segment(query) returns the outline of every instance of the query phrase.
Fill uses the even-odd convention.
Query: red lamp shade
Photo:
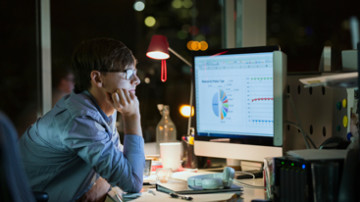
[[[162,60],[168,59],[170,57],[169,52],[168,50],[169,46],[167,39],[167,37],[163,35],[153,35],[147,51],[146,56],[153,59]]]
[[[164,82],[167,80],[167,73],[166,58],[167,60],[170,56],[168,51],[169,45],[166,36],[160,35],[153,35],[146,54],[147,57],[158,60],[162,60],[161,63],[161,81]]]

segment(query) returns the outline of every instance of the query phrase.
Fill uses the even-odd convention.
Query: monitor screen
[[[274,150],[282,150],[273,146],[282,146],[283,116],[282,104],[286,67],[286,56],[275,46],[268,46],[266,47],[259,47],[213,50],[196,55],[193,59],[194,65],[195,101],[195,128],[196,132],[195,139],[195,154],[202,156],[209,156],[228,158],[228,152],[222,150],[231,150],[230,146],[234,147],[233,155],[235,159],[258,160],[263,160],[262,153],[256,157],[246,156],[241,149],[246,148],[246,152],[250,152],[252,147],[254,152],[261,153],[265,147],[265,152],[271,152],[266,149]],[[202,142],[204,144],[210,144],[211,151],[201,146]],[[221,148],[222,144],[226,147]]]

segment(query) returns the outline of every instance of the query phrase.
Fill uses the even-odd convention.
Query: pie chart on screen
[[[227,116],[229,108],[228,99],[226,94],[223,90],[219,90],[219,92],[217,92],[213,95],[212,106],[214,114],[222,120]]]

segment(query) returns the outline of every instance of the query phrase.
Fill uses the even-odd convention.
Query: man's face
[[[130,65],[126,67],[124,71],[118,72],[108,72],[104,74],[102,74],[103,86],[102,86],[108,96],[109,96],[119,88],[120,89],[125,89],[129,91],[134,94],[135,94],[136,86],[140,84],[140,80],[136,74],[136,69],[134,65]]]

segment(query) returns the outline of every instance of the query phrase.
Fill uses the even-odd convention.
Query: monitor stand
[[[226,166],[232,167],[233,168],[238,171],[242,171],[257,170],[262,170],[263,168],[263,162],[248,161],[244,160],[230,159],[226,159]]]

